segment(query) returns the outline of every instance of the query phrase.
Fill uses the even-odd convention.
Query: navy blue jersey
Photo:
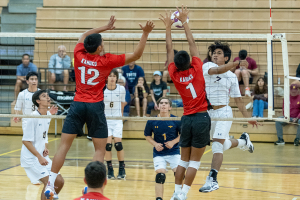
[[[148,121],[145,128],[144,135],[147,136],[152,136],[152,133],[154,133],[154,140],[155,142],[163,144],[164,149],[162,151],[158,152],[155,148],[154,146],[153,151],[153,157],[160,156],[164,156],[180,154],[179,145],[178,143],[173,146],[174,147],[170,149],[165,146],[165,142],[171,141],[177,138],[181,131],[181,122],[179,121],[170,121],[152,120],[148,120]],[[175,117],[177,116],[171,115],[171,117]]]

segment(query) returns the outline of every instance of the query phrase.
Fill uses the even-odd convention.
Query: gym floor
[[[198,190],[205,182],[206,177],[209,173],[212,156],[211,148],[207,146],[205,154],[202,158],[200,168],[188,195],[188,199],[228,199],[232,200],[239,199],[289,199],[293,200],[300,199],[300,172],[299,147],[295,147],[292,143],[284,146],[276,146],[272,143],[254,143],[255,149],[253,155],[247,151],[243,151],[236,149],[229,150],[224,153],[224,161],[218,176],[218,180],[220,189],[211,193],[200,193]],[[152,147],[146,140],[123,140],[123,144],[125,152],[126,180],[109,180],[103,194],[112,200],[126,200],[137,199],[148,200],[155,199],[155,173],[152,160]],[[20,165],[20,152],[22,144],[22,136],[0,136],[0,200],[24,199],[27,200],[39,200],[42,186],[36,185],[32,185],[24,170]],[[93,143],[84,137],[76,138],[68,154],[61,173],[65,180],[65,185],[58,197],[63,200],[70,200],[80,196],[82,190],[85,185],[83,181],[84,175],[84,168],[91,160],[94,152]],[[174,176],[171,170],[168,171],[165,185],[164,199],[170,199],[174,190]],[[50,156],[52,159],[59,144],[60,139],[50,135],[49,142]],[[113,148],[113,164],[116,176],[118,172],[118,163],[115,150]]]

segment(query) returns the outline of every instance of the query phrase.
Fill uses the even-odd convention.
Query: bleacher
[[[36,32],[62,32],[81,33],[89,29],[106,24],[111,15],[115,15],[117,19],[115,24],[116,29],[109,32],[118,33],[141,33],[140,28],[138,24],[150,19],[156,23],[154,33],[164,33],[164,25],[158,18],[160,13],[164,13],[166,8],[174,10],[175,6],[180,6],[183,2],[177,0],[155,0],[151,1],[133,0],[124,1],[98,0],[63,0],[59,1],[51,0],[44,0],[44,7],[37,8],[36,25]],[[269,33],[269,0],[250,1],[220,0],[201,1],[197,0],[188,0],[184,2],[191,9],[189,26],[194,33],[238,33],[242,34],[249,33]],[[300,1],[278,0],[272,2],[273,33],[287,33],[289,57],[290,75],[294,75],[300,60],[299,52],[300,46],[300,22],[299,18],[300,10]],[[40,68],[47,68],[50,57],[57,52],[58,45],[65,45],[69,56],[73,59],[73,52],[77,39],[73,38],[69,39],[42,39],[36,38],[34,42],[34,63]],[[161,40],[150,40],[141,59],[135,62],[144,69],[146,79],[150,84],[154,70],[163,70],[166,58],[165,41]],[[255,77],[254,82],[259,76],[263,76],[267,69],[267,46],[266,41],[258,40],[247,40],[237,39],[229,42],[233,52],[232,59],[238,56],[239,50],[245,49],[249,52],[249,56],[256,60],[260,75]],[[246,122],[234,122],[230,133],[236,137],[245,130],[251,133],[254,141],[276,141],[276,132],[274,122],[263,122],[263,126],[253,130]],[[132,52],[138,41],[135,37],[134,41],[119,41],[115,39],[104,38],[106,52],[115,53]],[[274,42],[273,52],[274,60],[274,87],[283,87],[283,72],[281,46],[280,42]],[[124,126],[124,138],[142,138],[145,122],[139,122],[127,121]],[[206,56],[207,47],[213,40],[196,40],[200,53],[202,61]],[[285,139],[288,143],[294,140],[295,126],[288,126],[284,129]],[[275,96],[275,116],[281,115],[283,97]],[[188,46],[186,42],[175,41],[174,48],[179,50],[183,49],[188,50]],[[174,99],[179,97],[173,84],[168,84],[171,89],[170,98]],[[230,104],[233,108],[235,117],[242,117],[232,99]],[[173,108],[173,113],[181,116],[183,112],[182,108]],[[174,33],[183,33],[182,29],[174,29]],[[245,102],[249,102],[251,98],[243,97]],[[135,116],[135,109],[131,108],[131,113]],[[58,131],[62,124],[58,119]],[[255,84],[250,84],[252,91]],[[279,77],[280,85],[276,84]],[[263,113],[267,117],[267,110]],[[71,89],[75,86],[71,86],[67,89]],[[54,130],[52,125],[50,132]],[[287,135],[288,131],[293,135]],[[242,94],[245,89],[241,88]]]

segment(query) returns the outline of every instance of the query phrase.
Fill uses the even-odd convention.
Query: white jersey
[[[32,101],[32,97],[34,93],[28,91],[30,90],[26,89],[19,93],[17,99],[14,110],[20,111],[22,110],[23,115],[30,115],[33,111],[33,105],[34,105]]]
[[[22,141],[31,141],[36,150],[42,155],[45,148],[45,143],[48,143],[48,132],[50,124],[51,119],[47,118],[27,118],[26,123],[24,128],[23,126],[23,136]],[[21,151],[21,167],[30,167],[37,162],[38,162],[38,158],[31,153],[23,143]],[[40,115],[40,114],[37,110],[30,113],[33,115]],[[51,115],[51,114],[48,110],[47,115]]]
[[[116,89],[114,90],[110,90],[106,88],[104,92],[105,113],[106,116],[122,117],[122,110],[121,112],[122,106],[122,102],[126,102],[125,99],[126,92],[124,86],[120,86],[119,84],[116,84]]]
[[[241,97],[238,80],[235,74],[230,71],[228,71],[222,74],[210,75],[208,73],[209,69],[213,67],[218,67],[218,65],[214,63],[210,62],[208,62],[203,65],[203,73],[205,80],[207,97],[211,104],[211,105],[215,106],[222,105],[228,105],[229,103],[229,97],[234,97],[232,98]]]

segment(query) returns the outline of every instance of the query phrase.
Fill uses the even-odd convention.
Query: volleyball
[[[183,28],[182,23],[181,21],[174,17],[176,16],[174,15],[179,16],[179,12],[177,11],[176,11],[171,15],[171,19],[174,21],[173,26],[177,28]],[[189,16],[187,19],[187,24],[189,21]]]

